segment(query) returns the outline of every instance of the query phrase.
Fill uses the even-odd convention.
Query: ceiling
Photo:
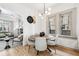
[[[12,9],[11,11],[13,11],[13,8],[14,6],[16,7],[17,6],[22,8],[23,7],[23,8],[29,8],[34,10],[37,10],[37,11],[43,11],[44,8],[44,4],[43,3],[0,3],[0,7],[4,8],[4,9]],[[45,3],[45,6],[47,8],[54,6],[56,3]],[[22,7],[21,6],[22,6]]]
[[[48,8],[53,6],[57,3],[23,3],[24,4],[20,4],[22,5],[29,8],[35,9],[39,11],[44,9],[44,4],[45,4],[45,8]]]
[[[39,12],[43,12],[44,11],[44,3],[0,3],[0,8],[3,11],[3,13],[9,16],[14,18],[17,18],[19,14],[19,15],[24,17],[23,15],[25,15],[26,18],[26,15],[30,15],[30,14],[33,11],[33,13],[38,12],[39,13]],[[54,6],[56,3],[45,3],[46,8],[49,8],[50,7],[52,8],[52,6]],[[29,10],[31,10],[29,11]],[[31,11],[31,12],[30,11]],[[28,12],[28,13],[27,13]]]

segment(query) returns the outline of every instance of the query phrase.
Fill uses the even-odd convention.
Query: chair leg
[[[51,49],[47,48],[47,50],[48,50],[50,55],[53,55]]]
[[[55,55],[56,53],[56,45],[54,45]]]
[[[37,55],[39,55],[39,51],[37,51]]]
[[[30,45],[28,45],[28,52],[29,54],[30,46]]]
[[[14,39],[12,42],[12,47],[14,43]]]
[[[53,52],[48,48],[46,49],[50,52]]]
[[[23,41],[21,41],[21,45],[23,45]]]
[[[56,53],[56,45],[53,46],[53,47],[55,51],[55,55]],[[47,48],[47,49],[49,52],[50,54],[52,52],[51,49]]]

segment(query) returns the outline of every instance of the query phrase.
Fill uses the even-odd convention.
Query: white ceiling
[[[0,3],[0,7],[1,7],[8,10],[9,8],[12,12],[13,10],[14,5],[16,7],[17,5],[19,9],[20,6],[23,6],[23,8],[27,8],[26,9],[28,8],[39,11],[43,11],[44,7],[44,4],[42,3]],[[46,8],[52,7],[52,6],[56,4],[57,3],[45,3]],[[21,8],[22,8],[22,7],[21,7]]]
[[[30,8],[34,9],[33,8],[39,11],[39,10],[43,10],[44,8],[44,3],[22,3],[24,4],[20,4],[26,7]],[[57,3],[45,3],[45,7],[48,8],[53,6]]]
[[[44,4],[42,3],[0,3],[0,8],[1,6],[0,10],[1,8],[3,12],[4,13],[10,17],[17,18],[18,16],[19,15],[24,17],[25,16],[26,18],[27,15],[31,15],[32,10],[33,11],[32,15],[33,14],[36,12],[39,12],[37,13],[45,11],[44,10]],[[47,9],[48,8],[50,7],[53,8],[51,7],[55,5],[55,3],[48,3],[50,4],[46,3],[45,5]],[[30,11],[29,12],[29,10],[30,10]]]

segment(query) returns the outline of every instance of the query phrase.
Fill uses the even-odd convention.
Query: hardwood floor
[[[57,47],[57,49],[70,54],[77,56],[79,56],[79,50],[71,49],[73,48],[68,48],[63,46],[57,45],[56,49]]]
[[[37,52],[35,48],[32,46],[30,46],[30,47],[26,45],[27,46],[19,46],[15,48],[7,49],[9,50],[0,51],[0,56],[36,56]],[[52,54],[50,54],[48,50],[41,52],[39,52],[38,56],[51,56],[49,55],[54,56],[79,56],[79,51],[69,48],[68,48],[61,46],[57,45],[56,48],[56,55],[54,49],[53,50],[53,46],[47,46],[52,50]]]
[[[60,52],[61,55],[61,52],[65,52],[64,53],[69,54],[73,56],[79,56],[79,50],[77,50],[70,48],[59,45],[56,45],[56,50],[62,51]],[[49,46],[49,48],[53,49],[53,46]],[[58,51],[55,52],[58,53]],[[63,53],[62,53],[62,54],[63,54]]]
[[[28,56],[32,55],[32,56],[36,55],[36,50],[34,48],[30,49],[29,50],[29,46],[18,46],[18,47],[5,50],[0,52],[0,56]]]

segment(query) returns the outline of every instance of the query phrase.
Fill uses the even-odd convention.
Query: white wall
[[[44,31],[44,20],[46,20],[38,15],[36,20],[35,27],[34,26],[35,30],[34,28],[36,34],[38,34],[43,31]]]
[[[22,22],[23,20],[23,29],[24,39],[23,40],[24,44],[28,43],[26,42],[27,40],[26,36],[32,35],[34,31],[33,29],[33,25],[28,23],[26,19],[28,15],[29,17],[29,15],[32,16],[30,15],[34,16],[36,13],[35,14],[36,10],[29,8],[28,8],[27,4],[26,6],[22,4],[15,3],[11,4],[3,3],[4,4],[0,4],[0,8],[1,7],[16,14],[16,15],[20,15],[21,17]],[[14,20],[15,20],[15,19],[14,18]]]
[[[78,49],[77,42],[77,40],[76,39],[68,38],[58,38],[57,43],[59,45],[60,45],[71,48],[76,49]]]
[[[78,41],[78,50],[79,48],[79,4],[76,4],[77,8],[77,30],[76,30],[78,38],[77,43]]]
[[[23,45],[27,44],[27,38],[28,38],[28,36],[33,35],[33,34],[36,34],[36,33],[39,34],[39,32],[43,31],[42,27],[43,27],[43,23],[45,22],[41,20],[38,15],[39,13],[37,12],[37,9],[34,8],[33,6],[30,6],[30,4],[18,4],[19,3],[7,4],[7,3],[0,4],[0,7],[1,7],[7,10],[13,12],[13,13],[17,14],[15,15],[16,16],[16,15],[20,15],[23,22],[23,34],[24,34],[24,38],[23,38]],[[26,19],[27,19],[27,16],[35,16],[36,18],[35,20],[36,20],[36,23],[35,24],[29,24]],[[29,6],[30,6],[30,7]]]
[[[76,23],[76,28],[73,29],[76,29],[76,34],[78,38],[79,34],[79,6],[78,8],[79,4],[75,4],[69,3],[71,4],[65,3],[67,4],[63,3],[61,4],[57,4],[52,7],[52,14],[56,14],[62,12],[62,11],[74,8],[77,8],[77,19],[75,19]],[[61,45],[72,48],[77,49],[79,49],[79,44],[78,39],[74,39],[66,38],[61,38],[59,39],[58,40],[58,44]],[[74,24],[73,23],[73,25],[74,25]],[[73,43],[73,44],[72,45],[72,43]]]

